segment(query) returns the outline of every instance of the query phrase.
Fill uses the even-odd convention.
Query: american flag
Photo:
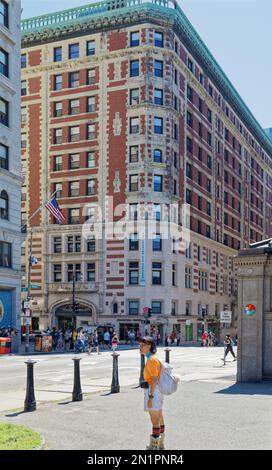
[[[59,224],[63,223],[65,220],[65,218],[60,209],[58,205],[57,201],[55,197],[53,197],[45,206],[54,217]]]

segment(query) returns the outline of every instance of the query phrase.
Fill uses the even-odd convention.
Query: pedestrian
[[[96,329],[94,332],[93,338],[93,342],[94,346],[96,349],[98,355],[100,354],[99,350],[99,346],[98,333]]]
[[[118,342],[118,337],[116,332],[113,332],[112,341],[112,349],[115,353],[116,348],[117,350]]]
[[[106,346],[109,350],[110,348],[110,334],[108,330],[106,330],[103,337],[104,341],[105,348]]]
[[[150,437],[150,443],[147,449],[152,450],[164,450],[165,431],[165,427],[162,409],[163,406],[164,396],[160,391],[158,386],[161,370],[161,364],[156,355],[157,349],[152,337],[147,336],[142,338],[140,344],[140,353],[146,356],[146,364],[144,368],[144,381],[142,387],[144,389],[144,410],[148,412],[149,414],[152,425],[152,433]]]
[[[71,336],[71,332],[68,328],[65,332],[64,337],[65,350],[68,351],[70,346]]]
[[[233,349],[234,344],[229,334],[227,334],[224,341],[224,347],[225,345],[224,352],[224,358],[221,359],[224,361],[224,366],[226,362],[226,357],[230,351],[234,359],[232,360],[236,361],[236,357],[234,352]]]
[[[134,334],[133,330],[130,330],[129,334],[129,338],[131,346],[135,345],[134,344],[135,336],[135,332]]]
[[[177,346],[181,345],[180,344],[181,337],[179,332],[177,335]]]
[[[207,331],[203,331],[202,336],[202,346],[206,346],[207,338]]]
[[[63,350],[64,343],[64,339],[62,330],[60,330],[59,333],[57,348],[59,350]]]
[[[168,345],[168,336],[169,335],[165,334],[165,347],[169,346]]]

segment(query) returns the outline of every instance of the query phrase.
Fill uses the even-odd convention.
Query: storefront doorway
[[[93,324],[94,311],[93,311],[92,307],[87,306],[81,303],[80,302],[75,315],[72,304],[66,304],[61,306],[57,308],[55,312],[56,324],[57,328],[64,330],[69,329],[79,328],[83,324],[87,325],[88,324]]]

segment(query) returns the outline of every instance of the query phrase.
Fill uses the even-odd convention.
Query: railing
[[[67,10],[31,18],[21,21],[21,30],[24,32],[44,28],[57,26],[59,24],[63,24],[94,15],[100,15],[104,13],[118,9],[128,8],[138,6],[142,4],[151,3],[158,6],[166,8],[176,8],[176,0],[106,0],[76,8],[72,8]]]

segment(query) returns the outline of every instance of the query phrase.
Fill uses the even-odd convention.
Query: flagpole
[[[28,258],[28,268],[27,289],[27,300],[30,301],[31,293],[31,281],[32,259],[33,237],[33,232],[32,228],[29,223],[34,216],[44,207],[46,203],[43,203],[29,218],[27,222],[23,227],[27,227],[29,225],[30,235],[29,257]],[[26,337],[25,352],[29,354],[29,336],[30,330],[29,319],[26,326]],[[57,189],[50,197],[50,199],[57,193]],[[31,319],[31,308],[30,311],[30,316],[27,318]]]

